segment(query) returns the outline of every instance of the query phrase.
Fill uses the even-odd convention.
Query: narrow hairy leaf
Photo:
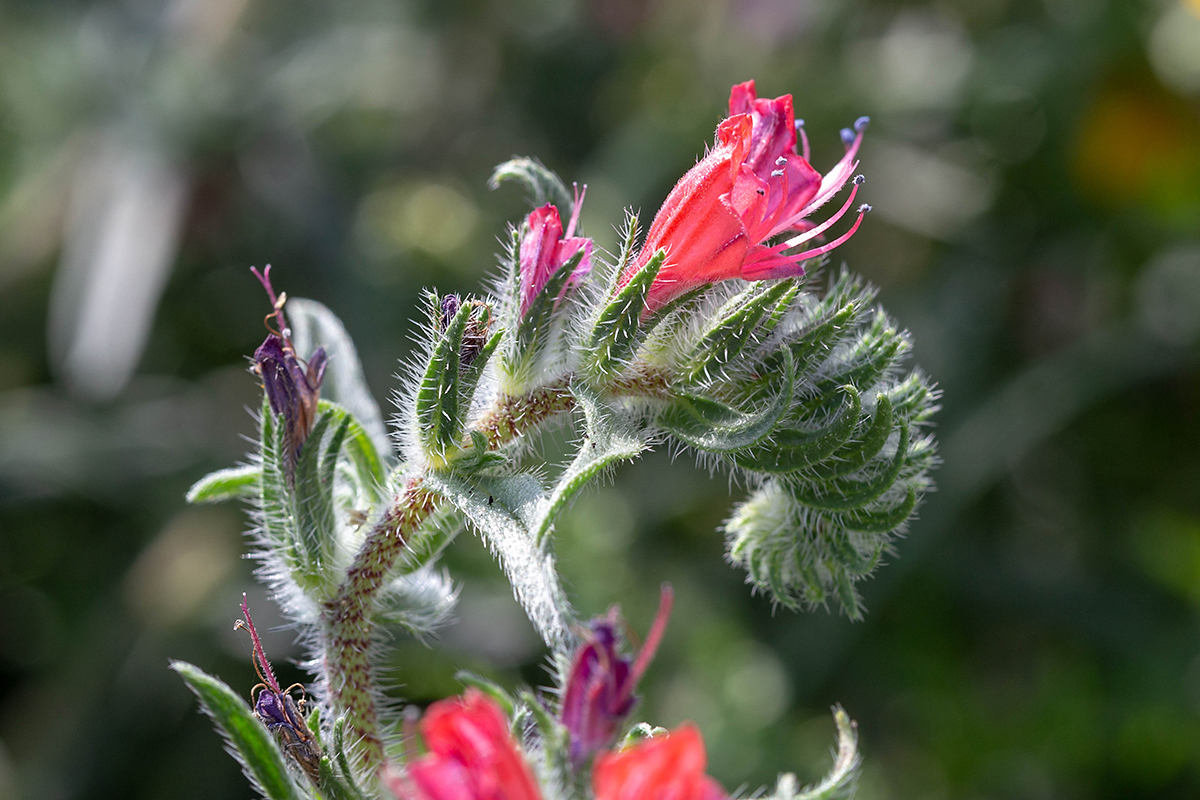
[[[776,393],[762,409],[755,413],[747,413],[714,399],[698,395],[679,394],[659,415],[658,424],[676,438],[701,451],[727,453],[751,447],[771,435],[777,424],[791,404],[795,378],[792,358],[785,349],[781,374],[776,376]]]
[[[714,319],[692,349],[683,372],[685,379],[691,381],[711,378],[730,366],[747,347],[762,340],[769,335],[799,290],[799,283],[793,280],[784,280],[765,288],[760,285],[754,285],[733,298],[714,314]]]
[[[832,478],[848,474],[862,468],[874,458],[884,446],[892,430],[894,416],[892,402],[888,394],[879,394],[876,400],[876,405],[869,424],[856,441],[852,441],[834,453],[824,462],[814,468],[813,474],[821,478]]]
[[[253,465],[248,465],[215,471],[198,480],[188,491],[186,497],[187,502],[194,504],[214,503],[239,498],[245,499],[252,498],[257,494],[261,471],[260,467]]]
[[[731,454],[731,458],[738,467],[755,472],[784,474],[807,468],[827,458],[846,442],[858,424],[861,414],[861,396],[853,386],[846,386],[841,388],[845,396],[842,408],[833,419],[824,426],[814,430],[805,430],[792,428],[780,428],[775,431],[770,442]]]
[[[587,342],[588,355],[584,361],[587,369],[593,378],[602,378],[614,376],[622,370],[640,343],[643,335],[641,320],[649,290],[665,260],[666,254],[664,250],[660,250],[611,297],[597,318]]]
[[[558,206],[563,213],[569,214],[573,204],[573,200],[569,191],[558,175],[533,158],[517,157],[497,166],[489,181],[489,187],[496,190],[504,181],[515,180],[524,185],[531,193],[533,206],[541,206],[549,202]]]
[[[376,504],[384,500],[387,475],[386,466],[377,449],[373,440],[359,423],[346,409],[342,409],[346,414],[347,428],[344,440],[345,453],[353,467],[359,489]],[[321,411],[337,408],[331,403],[322,400],[320,407]]]
[[[780,776],[775,791],[767,800],[848,800],[854,796],[861,762],[857,747],[857,733],[855,724],[840,706],[835,706],[833,712],[838,734],[838,740],[834,763],[829,773],[818,784],[799,790],[796,775],[788,773]]]
[[[258,791],[271,800],[300,800],[306,796],[297,788],[290,775],[283,756],[272,736],[254,715],[246,702],[223,682],[186,662],[172,661],[170,665],[197,696],[203,708],[226,739],[229,751],[242,763],[243,771]]]
[[[459,390],[461,397],[461,403],[468,408],[479,382],[492,355],[496,351],[504,336],[504,331],[500,330],[493,333],[468,365],[461,367]]]
[[[809,506],[823,510],[844,511],[860,508],[883,495],[895,483],[907,459],[909,430],[907,424],[902,424],[897,450],[889,465],[877,475],[868,480],[858,481],[843,479],[833,479],[822,482],[798,482],[792,485],[791,490],[794,497]]]
[[[339,409],[331,408],[320,414],[296,461],[294,488],[290,495],[292,516],[296,531],[296,539],[303,561],[299,571],[307,581],[320,584],[328,581],[337,532],[337,526],[333,496],[335,467],[349,425],[349,417]]]
[[[839,518],[848,528],[859,531],[878,533],[886,533],[894,530],[909,518],[916,506],[917,498],[915,489],[910,486],[904,499],[894,507],[880,511],[858,510],[840,513]]]
[[[464,302],[437,338],[416,395],[415,410],[418,436],[427,455],[440,463],[456,445],[463,423],[461,415],[466,409],[460,409],[460,353],[466,328],[474,309],[472,304]]]

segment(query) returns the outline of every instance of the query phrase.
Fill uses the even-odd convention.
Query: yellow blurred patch
[[[1083,116],[1073,157],[1073,170],[1081,189],[1098,199],[1121,205],[1142,202],[1154,202],[1156,196],[1195,192],[1195,186],[1183,185],[1200,161],[1200,125],[1169,99],[1149,86],[1145,90],[1121,89],[1104,92]]]

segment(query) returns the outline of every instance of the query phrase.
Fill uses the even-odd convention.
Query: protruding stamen
[[[780,166],[786,165],[787,161],[787,156],[781,156],[775,160],[775,165]]]
[[[854,122],[853,127],[855,131],[860,133],[864,131],[869,124],[870,120],[869,116],[861,116]]]
[[[849,196],[840,210],[822,223],[786,241],[779,247],[780,251],[795,247],[820,235],[838,221],[850,208],[854,200],[860,183],[855,181]]]
[[[848,147],[853,143],[856,137],[855,131],[849,128],[845,128],[840,131],[840,135],[844,145]]]
[[[263,676],[270,690],[277,695],[282,695],[283,693],[264,652],[262,645],[249,613],[246,594],[244,592],[241,606],[244,616],[244,620],[239,620],[235,627],[245,627],[249,632],[252,638],[254,654],[262,668]]]
[[[770,173],[771,177],[780,177],[785,175],[785,170],[779,169],[781,170],[774,170]]]
[[[865,181],[865,175],[859,174],[853,179],[853,183],[857,186],[861,186]]]
[[[836,248],[851,238],[860,226],[864,216],[870,209],[870,206],[865,205],[859,209],[858,216],[851,228],[845,233],[832,242],[822,246],[790,257],[797,262],[806,260],[820,256]]]

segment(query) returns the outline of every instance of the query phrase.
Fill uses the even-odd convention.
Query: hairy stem
[[[424,487],[422,477],[411,477],[395,500],[367,535],[333,598],[324,603],[322,610],[323,668],[335,717],[344,714],[351,741],[357,741],[357,766],[373,775],[384,763],[384,752],[370,661],[373,632],[372,614],[376,597],[404,550],[409,538],[438,506],[439,498]],[[553,418],[574,409],[576,401],[569,388],[570,376],[520,395],[502,395],[472,428],[484,434],[491,449],[496,449]],[[634,368],[607,387],[611,396],[662,396],[669,385],[667,376],[657,370]]]

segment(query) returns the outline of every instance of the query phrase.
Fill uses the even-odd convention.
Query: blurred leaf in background
[[[261,340],[262,301],[247,267],[271,262],[291,295],[320,298],[347,323],[378,398],[390,393],[420,286],[471,292],[495,263],[496,237],[525,210],[518,191],[485,189],[493,165],[525,153],[589,187],[583,226],[611,250],[623,206],[651,210],[704,149],[733,83],[755,77],[764,96],[793,92],[820,169],[841,155],[837,131],[865,113],[874,119],[861,156],[873,215],[839,257],[882,287],[881,299],[916,339],[916,359],[945,389],[939,488],[896,555],[865,588],[867,621],[778,611],[747,593],[714,532],[732,502],[703,474],[656,456],[618,473],[615,485],[581,499],[564,522],[559,557],[581,611],[596,614],[618,600],[635,630],[647,628],[662,579],[674,581],[679,603],[660,656],[643,685],[648,719],[665,726],[696,719],[724,786],[768,784],[784,768],[814,780],[828,767],[829,705],[840,700],[861,726],[865,798],[1191,798],[1200,793],[1200,196],[1200,7],[1195,0],[409,0],[114,0],[107,3],[6,1],[0,12],[0,798],[245,797],[245,782],[166,664],[181,657],[247,691],[254,681],[245,644],[231,631],[240,592],[254,585],[238,537],[246,522],[230,511],[185,510],[182,494],[194,478],[240,457],[258,390],[244,360]],[[506,684],[542,681],[542,650],[483,549],[465,542],[451,557],[465,583],[459,621],[434,648],[405,643],[394,657],[396,692],[423,703],[455,691],[453,668],[466,667]],[[302,679],[289,630],[266,633],[285,682]]]

